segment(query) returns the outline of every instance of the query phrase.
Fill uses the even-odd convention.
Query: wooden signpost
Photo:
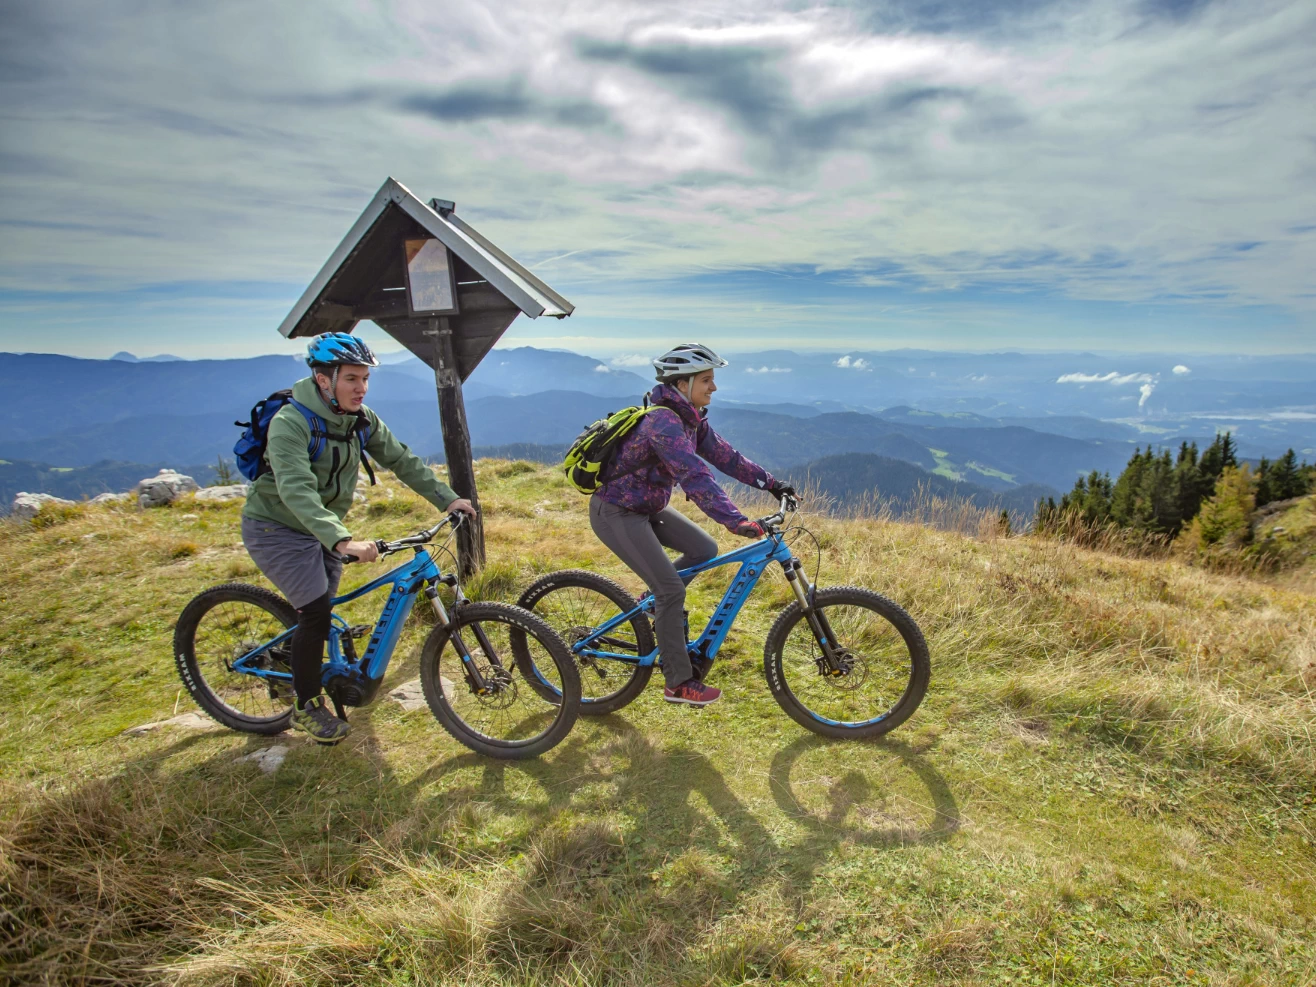
[[[392,178],[386,181],[278,328],[285,337],[307,337],[326,332],[350,332],[360,320],[373,321],[434,370],[449,483],[456,492],[478,506],[470,437],[461,386],[517,316],[565,318],[575,307],[455,215],[455,203],[437,198],[424,203]],[[458,552],[463,575],[476,570],[484,561],[483,531],[479,522],[459,529]]]

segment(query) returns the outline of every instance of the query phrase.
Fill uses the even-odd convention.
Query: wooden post
[[[478,511],[479,505],[473,465],[472,451],[464,404],[460,374],[456,363],[451,331],[447,317],[431,318],[425,334],[434,339],[434,367],[442,433],[450,485],[458,495],[471,501]],[[484,564],[485,554],[482,524],[478,516],[460,527],[457,537],[459,566],[463,577],[469,576]]]

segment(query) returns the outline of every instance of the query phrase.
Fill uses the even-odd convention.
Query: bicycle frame
[[[429,585],[434,594],[431,598],[442,621],[447,623],[447,616],[434,588],[441,579],[440,571],[427,551],[420,548],[413,559],[354,590],[333,599],[331,607],[355,600],[391,583],[393,587],[375,624],[366,651],[353,661],[344,654],[342,643],[344,634],[351,638],[351,627],[336,613],[332,614],[328,645],[329,659],[322,667],[322,681],[326,683],[334,676],[358,674],[369,682],[377,683],[382,679],[407,618],[422,587]],[[233,670],[265,679],[275,679],[291,682],[291,673],[253,667],[259,656],[289,639],[295,631],[294,626],[233,662]]]
[[[740,567],[701,634],[688,645],[710,661],[715,658],[737,616],[771,561],[781,564],[802,605],[808,607],[808,589],[803,573],[780,532],[775,532],[760,540],[695,566],[677,572],[685,580],[700,573],[729,564],[740,563]],[[654,603],[652,596],[646,596],[636,607],[605,622],[575,644],[571,650],[582,657],[619,661],[651,667],[658,661],[658,648],[646,655],[624,654],[600,649],[593,645],[615,628],[628,622],[640,613],[653,613]]]

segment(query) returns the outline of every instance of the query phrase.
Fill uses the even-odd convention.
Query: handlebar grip
[[[361,560],[355,556],[347,554],[343,554],[341,558],[344,565],[355,563],[357,563]]]

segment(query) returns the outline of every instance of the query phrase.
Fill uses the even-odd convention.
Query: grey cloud
[[[1186,21],[1209,7],[1214,0],[1144,0],[1140,5],[1142,11],[1149,17],[1167,19],[1177,21]]]
[[[895,3],[870,0],[858,0],[849,5],[865,28],[876,31],[914,31],[933,34],[973,34],[1018,33],[1020,20],[1029,20],[1046,11],[1072,6],[1069,0],[980,0],[976,3],[959,0],[909,0]]]
[[[564,125],[585,128],[605,126],[611,117],[605,108],[589,101],[574,99],[556,99],[532,92],[524,79],[514,78],[505,81],[465,84],[433,92],[407,94],[397,99],[396,104],[402,110],[445,121],[468,122],[484,120],[541,119]]]
[[[581,38],[575,47],[583,58],[628,66],[646,74],[666,80],[688,96],[731,109],[747,126],[774,131],[778,116],[790,112],[791,102],[783,73],[776,64],[783,51],[748,47],[660,44],[643,46]]]
[[[930,85],[916,81],[891,85],[888,91],[840,100],[814,108],[801,106],[790,90],[785,47],[744,45],[704,45],[669,43],[646,45],[579,39],[575,48],[586,59],[628,67],[669,85],[685,97],[727,111],[742,132],[759,143],[759,153],[775,164],[788,164],[818,153],[848,147],[872,149],[883,145],[885,127],[951,101],[976,106],[981,97],[964,87]],[[1023,116],[1005,109],[1002,98],[993,96],[993,120],[1003,126],[1018,126]],[[963,120],[960,127],[991,127],[992,120],[983,119],[974,124]]]

